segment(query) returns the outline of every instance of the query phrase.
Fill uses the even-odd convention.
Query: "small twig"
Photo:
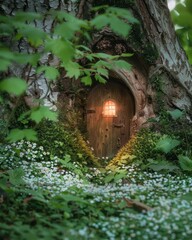
[[[82,18],[83,10],[83,8],[86,2],[86,0],[81,0],[79,6],[78,12],[76,16],[78,18]]]
[[[145,204],[138,201],[133,200],[125,198],[124,199],[126,202],[128,207],[132,207],[136,210],[140,212],[144,211],[148,211],[152,210],[152,208]]]

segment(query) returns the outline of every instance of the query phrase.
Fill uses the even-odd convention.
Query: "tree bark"
[[[123,69],[117,70],[116,73],[127,85],[132,91],[135,98],[136,108],[136,113],[133,120],[136,130],[151,117],[158,113],[156,101],[156,89],[153,88],[149,80],[156,76],[160,76],[163,84],[163,97],[165,101],[165,108],[176,108],[190,112],[192,108],[192,70],[185,53],[180,44],[176,36],[168,8],[164,0],[135,0],[135,4],[132,11],[140,18],[144,34],[143,37],[143,43],[148,43],[155,46],[159,54],[158,59],[149,66],[149,75],[147,72],[145,64],[136,60],[137,65],[132,72],[128,72]],[[97,3],[97,1],[91,0],[82,0],[78,1],[70,0],[12,0],[0,1],[0,12],[6,15],[12,15],[17,11],[31,11],[43,13],[50,9],[67,11],[80,18],[91,19],[90,9],[92,4]],[[20,69],[12,66],[11,73],[19,77],[23,76],[28,81],[29,85],[28,93],[31,97],[26,97],[27,104],[32,105],[32,98],[38,98],[43,99],[44,104],[54,109],[57,105],[59,92],[57,88],[55,88],[55,84],[49,85],[46,78],[42,75],[36,75],[34,69],[26,65]],[[105,36],[105,31],[101,31],[101,39],[95,44],[100,51],[112,52],[118,50],[115,54],[130,51],[127,49],[134,49],[134,55],[142,56],[139,51],[126,42],[126,40],[111,37],[111,35]],[[45,17],[44,21],[34,23],[42,28],[49,33],[53,23]],[[51,66],[58,66],[58,61],[48,56],[46,56],[40,60],[42,64],[48,63]],[[19,42],[17,48],[18,51],[31,51],[25,43]],[[111,49],[102,49],[106,42],[111,42]],[[61,79],[64,85],[65,79]],[[141,60],[145,63],[145,58]],[[114,45],[113,38],[115,42]]]
[[[170,77],[180,85],[175,87],[176,98],[169,95],[169,99],[173,97],[173,105],[181,109],[185,109],[190,110],[192,105],[191,101],[192,95],[192,69],[189,63],[186,55],[179,42],[174,29],[173,23],[171,22],[170,13],[167,6],[166,1],[162,0],[155,1],[151,0],[136,0],[136,5],[138,9],[138,12],[142,20],[143,26],[147,33],[147,37],[150,43],[154,44],[159,54],[159,57],[154,68],[152,68],[151,75],[155,74],[160,68],[167,72]],[[175,84],[172,84],[173,89]],[[170,94],[170,92],[165,93]]]
[[[0,12],[4,15],[8,15],[13,16],[17,11],[32,12],[41,13],[45,15],[44,19],[34,21],[34,26],[41,28],[46,32],[50,32],[54,23],[50,18],[46,17],[45,13],[49,10],[59,10],[64,11],[70,13],[74,15],[81,12],[78,8],[78,3],[74,1],[70,0],[11,0],[3,1],[5,0],[0,0]],[[25,100],[28,106],[31,107],[35,106],[38,102],[34,103],[34,99],[41,99],[44,105],[56,110],[57,100],[59,92],[54,90],[56,87],[56,83],[49,84],[46,78],[41,74],[36,74],[36,71],[32,67],[27,64],[22,66],[18,66],[17,64],[12,66],[9,70],[10,74],[15,76],[24,78],[28,83],[27,97],[25,95]],[[14,46],[14,50],[22,53],[23,52],[33,53],[37,50],[31,47],[25,41],[21,40]],[[40,59],[39,64],[46,64],[50,66],[58,67],[59,63],[56,58],[52,58],[52,56],[48,54],[47,56],[44,56]]]

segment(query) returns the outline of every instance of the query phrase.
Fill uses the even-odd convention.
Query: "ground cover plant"
[[[114,175],[112,171],[104,172],[104,169],[93,168],[87,168],[79,163],[75,162],[67,155],[62,159],[45,151],[42,145],[38,147],[36,143],[27,141],[22,141],[12,144],[1,146],[1,157],[0,161],[1,167],[0,177],[1,197],[1,208],[0,217],[1,221],[0,230],[1,239],[74,239],[78,237],[80,239],[142,239],[189,239],[192,234],[191,222],[192,218],[192,177],[184,173],[177,174],[161,172],[145,171],[141,170],[139,165],[135,163],[119,168]],[[145,204],[140,209],[138,203]],[[145,206],[149,207],[146,212]]]

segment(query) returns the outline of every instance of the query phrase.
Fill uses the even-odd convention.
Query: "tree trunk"
[[[140,49],[135,48],[133,40],[131,42],[125,39],[120,39],[110,32],[102,31],[98,34],[100,39],[94,37],[92,47],[93,51],[101,51],[114,54],[119,54],[127,52],[131,49],[136,57],[132,59],[133,63],[133,70],[129,72],[122,69],[115,69],[113,74],[119,77],[130,89],[135,99],[135,106],[136,112],[132,122],[132,132],[138,130],[142,124],[146,122],[148,118],[152,117],[159,112],[158,101],[161,101],[166,109],[176,108],[187,111],[190,114],[192,107],[192,70],[185,53],[182,48],[176,36],[168,8],[164,0],[135,0],[135,5],[128,4],[139,19],[141,23],[140,28],[144,33],[141,40],[144,45],[151,45],[155,46],[158,53],[157,59],[149,64],[144,57],[140,53]],[[67,11],[75,15],[80,18],[91,18],[90,9],[93,3],[99,4],[100,1],[91,0],[87,1],[83,0],[79,1],[65,0],[8,0],[5,2],[1,1],[0,10],[3,14],[12,15],[17,11],[33,11],[43,13],[50,9]],[[44,104],[54,109],[58,105],[59,99],[63,100],[56,84],[49,85],[46,78],[43,76],[36,75],[34,70],[26,65],[21,70],[16,67],[11,69],[12,74],[25,77],[29,84],[28,95],[25,99],[29,106],[33,105],[32,98],[43,99]],[[46,31],[50,31],[52,24],[49,19],[45,19],[41,22],[34,22],[40,26]],[[45,56],[41,61],[42,64],[47,63],[52,66],[58,66],[58,61],[50,56]],[[19,42],[17,47],[18,51],[31,51],[25,43]],[[160,89],[155,88],[153,78],[158,78],[161,85]],[[109,0],[109,3],[115,3],[115,6],[122,6],[122,1]],[[65,80],[65,75],[59,82],[65,85],[66,91],[68,86]],[[71,107],[74,102],[71,97],[68,102]],[[161,92],[161,96],[159,98],[157,90]],[[112,46],[108,50],[106,46]],[[100,2],[105,3],[105,1]]]
[[[41,13],[43,14],[50,10],[64,11],[72,14],[79,18],[89,18],[92,0],[85,1],[85,0],[78,1],[70,0],[11,0],[4,1],[0,0],[0,13],[3,15],[8,15],[13,16],[17,11],[32,12]],[[53,83],[49,84],[46,78],[42,75],[37,75],[34,69],[26,64],[26,65],[17,67],[19,65],[12,66],[9,70],[9,74],[19,77],[23,77],[28,83],[28,88],[27,95],[25,98],[26,103],[31,107],[35,106],[38,102],[34,103],[34,99],[41,99],[44,105],[49,107],[54,110],[57,110],[56,104],[57,106],[59,92],[57,84]],[[45,17],[41,22],[40,20],[34,21],[34,25],[42,28],[46,32],[50,32],[54,22],[45,16]],[[58,59],[49,54],[41,58],[39,64],[46,64],[49,66],[58,67],[59,63]],[[14,48],[15,51],[33,53],[37,50],[32,48],[26,43],[27,42],[20,40]],[[70,89],[67,89],[70,81],[69,78],[67,82],[65,91],[69,93]],[[68,99],[68,104],[71,105],[71,99]],[[65,76],[62,76],[63,80],[65,80]]]
[[[154,74],[157,74],[158,70],[162,69],[164,71],[169,75],[166,85],[167,85],[165,94],[168,96],[169,101],[172,105],[181,109],[185,109],[190,110],[192,105],[191,99],[192,97],[192,69],[188,61],[187,57],[178,40],[172,23],[170,17],[170,13],[167,6],[166,2],[163,0],[154,1],[152,0],[136,0],[136,4],[140,17],[141,17],[143,26],[147,33],[147,37],[150,42],[155,45],[157,50],[158,50],[159,56],[158,60],[153,68],[151,68],[150,77]]]

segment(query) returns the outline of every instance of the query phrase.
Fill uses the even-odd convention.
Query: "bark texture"
[[[172,105],[181,109],[186,109],[190,111],[192,104],[191,100],[192,98],[192,69],[189,63],[186,55],[179,42],[175,32],[174,27],[172,23],[170,18],[170,14],[167,6],[166,1],[162,0],[155,1],[151,0],[136,0],[136,5],[138,9],[138,12],[142,20],[143,27],[146,31],[149,42],[155,45],[157,50],[158,50],[159,56],[158,60],[153,68],[151,68],[150,77],[155,74],[160,70],[162,70],[169,75],[166,83],[165,92],[169,100],[170,105]]]
[[[57,101],[59,92],[57,87],[55,83],[49,83],[43,74],[36,74],[36,70],[27,64],[22,66],[14,65],[10,68],[10,74],[19,77],[23,77],[28,83],[28,88],[27,95],[24,99],[29,107],[34,107],[37,103],[33,99],[41,100],[45,106],[47,106],[54,110],[56,110]],[[44,13],[51,9],[54,10],[61,10],[70,13],[74,15],[78,13],[79,15],[82,14],[82,10],[78,10],[78,1],[66,0],[9,0],[5,1],[0,1],[0,12],[4,15],[8,15],[12,16],[18,11]],[[53,26],[54,22],[45,14],[44,20],[40,21],[40,20],[34,21],[34,25],[42,29],[46,32],[50,32]],[[36,53],[37,49],[31,48],[24,40],[20,40],[16,46],[14,46],[14,50],[20,52]],[[50,54],[49,54],[40,58],[39,64],[46,64],[50,66],[56,67],[59,65],[59,61]]]
[[[113,69],[110,76],[115,77],[122,82],[129,88],[133,95],[135,104],[135,114],[131,122],[131,135],[135,133],[149,118],[155,117],[152,101],[149,100],[152,99],[153,92],[151,88],[150,84],[148,84],[148,72],[145,68],[143,63],[139,57],[135,56],[128,59],[132,66],[131,72],[124,69]],[[115,55],[125,53],[131,51],[130,47],[125,40],[118,37],[115,37],[113,33],[107,29],[106,29],[101,32],[99,37],[99,33],[93,45],[93,51],[100,52],[104,52],[108,54]]]
[[[150,45],[154,45],[159,54],[157,61],[147,64],[141,53],[125,39],[120,39],[106,29],[97,34],[93,38],[92,47],[93,51],[97,51],[113,54],[119,54],[132,51],[135,56],[142,56],[138,58],[130,60],[133,65],[132,71],[126,71],[123,69],[115,69],[111,75],[117,77],[127,85],[132,92],[135,100],[135,106],[136,112],[133,118],[131,132],[133,133],[141,127],[150,117],[154,117],[158,112],[156,96],[156,90],[150,82],[153,77],[160,77],[163,86],[161,90],[163,92],[164,104],[166,108],[178,108],[182,110],[186,110],[190,113],[192,106],[192,70],[185,53],[182,48],[176,36],[173,25],[170,18],[170,13],[164,0],[135,0],[135,4],[132,9],[136,15],[141,21],[140,27],[145,34],[141,35],[146,39],[142,41]],[[4,1],[0,1],[0,10],[2,14],[8,15],[12,15],[17,11],[30,11],[44,13],[48,10],[52,9],[65,11],[75,15],[79,18],[91,19],[90,9],[92,4],[96,3],[96,0],[82,0],[78,1],[70,0],[8,0]],[[29,106],[33,106],[33,98],[41,99],[45,105],[54,109],[58,106],[58,102],[62,95],[56,84],[49,84],[46,78],[42,75],[37,75],[34,69],[26,65],[21,68],[17,66],[11,68],[11,73],[18,77],[23,76],[28,82],[29,86],[28,95],[25,99]],[[33,23],[46,31],[44,32],[49,32],[52,27],[53,23],[50,19],[45,17],[42,21],[36,21]],[[57,67],[59,63],[57,59],[50,55],[46,55],[40,60],[40,64],[48,63],[48,65]],[[19,41],[17,47],[18,52],[33,52],[34,50],[28,46],[24,41]],[[65,90],[67,91],[68,86],[64,75],[60,80],[65,86]],[[70,92],[69,105],[73,102],[73,97]]]

